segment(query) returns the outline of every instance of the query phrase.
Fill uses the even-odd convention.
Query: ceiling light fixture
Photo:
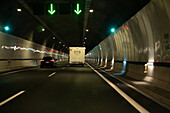
[[[89,11],[90,13],[94,12],[93,9],[90,9]]]
[[[111,28],[111,32],[114,33],[115,32],[115,28]]]
[[[5,31],[9,31],[10,30],[9,26],[6,26],[4,27]]]
[[[43,31],[45,31],[44,27],[42,30]]]
[[[19,12],[23,11],[19,8],[16,10]]]

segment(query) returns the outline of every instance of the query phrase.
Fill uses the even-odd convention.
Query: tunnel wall
[[[111,62],[113,63],[114,61],[114,71],[121,73],[123,68],[123,61],[127,61],[126,70],[126,75],[139,80],[143,80],[170,91],[170,70],[169,66],[170,60],[170,0],[151,0],[153,1],[148,4],[141,10],[135,15],[132,17],[120,27],[115,30],[117,31],[109,36],[98,45],[97,44],[98,47],[104,43],[108,46],[101,46],[103,50],[108,51],[102,54],[109,53],[108,56],[107,62]],[[86,55],[88,59],[92,59],[94,54],[90,52]],[[145,66],[144,68],[145,63],[147,65],[147,69],[144,74]],[[102,57],[104,62],[106,59],[106,57]],[[97,51],[96,48],[95,46],[94,51]],[[109,51],[109,48],[111,48],[111,51]],[[105,56],[103,55],[99,54],[102,56]],[[112,57],[111,61],[110,60]],[[104,64],[100,65],[101,66]]]
[[[36,43],[23,39],[19,37],[8,34],[1,32],[0,33],[0,70],[4,69],[8,69],[16,67],[31,66],[36,66],[40,65],[40,60],[45,56],[52,56],[59,60],[59,57],[61,61],[66,60],[66,58],[67,58],[65,54],[52,49]]]

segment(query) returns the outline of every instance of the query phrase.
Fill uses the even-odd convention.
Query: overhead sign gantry
[[[36,3],[32,5],[33,9],[33,14],[36,15],[79,15],[83,14],[84,7],[82,3],[75,2],[73,3],[39,3],[41,4],[37,3],[39,4]]]

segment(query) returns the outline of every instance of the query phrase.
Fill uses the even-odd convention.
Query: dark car
[[[41,69],[43,67],[56,67],[57,64],[56,59],[55,59],[52,57],[43,57],[43,60],[41,60],[41,66],[40,64]]]

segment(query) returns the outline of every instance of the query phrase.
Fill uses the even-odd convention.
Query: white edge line
[[[107,72],[103,70],[100,70],[107,74],[120,81],[133,89],[145,96],[159,104],[164,107],[168,109],[169,111],[170,107],[169,106],[164,103],[163,103],[160,101],[145,93],[139,89],[138,89],[132,85],[128,83],[127,83],[120,79],[116,77],[111,74],[110,74]]]
[[[134,100],[120,89],[106,78],[101,74],[97,71],[91,66],[87,63],[88,66],[93,70],[104,80],[113,88],[124,98],[134,107],[140,112],[143,113],[149,113],[149,111],[148,111]]]
[[[7,99],[0,103],[0,107],[1,106],[5,104],[11,100],[24,93],[26,91],[20,91],[20,92]]]
[[[47,77],[50,77],[54,75],[55,74],[57,73],[55,72],[51,74]]]

